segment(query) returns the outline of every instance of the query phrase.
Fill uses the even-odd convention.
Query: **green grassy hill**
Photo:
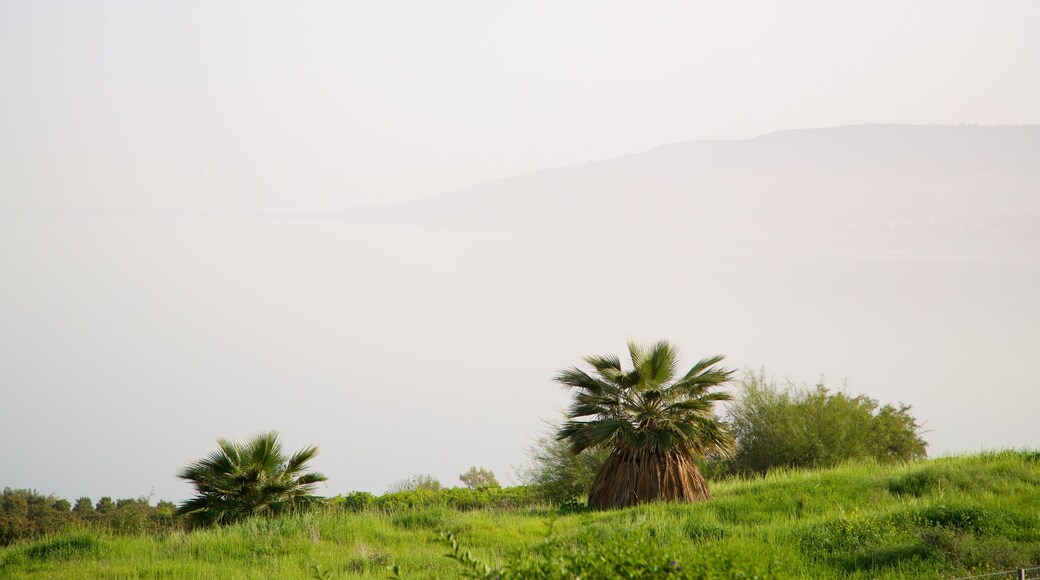
[[[542,575],[555,577],[664,576],[701,578],[868,577],[955,577],[1013,568],[1040,566],[1040,452],[1006,452],[938,459],[897,466],[852,464],[829,470],[777,472],[759,480],[714,482],[714,500],[694,505],[660,504],[615,511],[562,514],[550,509],[458,512],[444,507],[353,513],[330,509],[300,517],[251,521],[225,528],[161,535],[117,536],[85,530],[74,531],[0,549],[0,577],[304,577],[389,577],[388,566],[398,564],[402,577],[452,578],[483,571],[482,563],[520,577]],[[455,560],[444,556],[452,550],[441,537],[451,531],[461,547]]]

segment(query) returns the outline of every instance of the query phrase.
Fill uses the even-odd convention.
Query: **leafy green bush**
[[[337,496],[326,501],[330,504],[343,510],[353,512],[361,512],[370,508],[375,501],[376,496],[368,492],[360,491],[355,491],[345,496]]]
[[[741,396],[729,411],[731,423],[737,436],[737,450],[733,460],[733,468],[739,472],[764,472],[777,466],[800,467],[829,467],[845,461],[871,458],[881,461],[906,461],[925,457],[926,444],[921,437],[922,429],[906,405],[879,405],[878,401],[863,395],[852,395],[843,391],[832,392],[821,383],[810,389],[789,385],[782,389],[761,371],[744,373]]]
[[[407,491],[390,492],[376,498],[373,503],[373,507],[381,511],[391,513],[404,510],[417,509],[438,505],[443,505],[444,500],[438,496],[437,492],[426,490],[409,490]]]
[[[557,440],[555,435],[560,426],[549,424],[548,433],[541,435],[528,450],[529,463],[519,473],[521,480],[533,489],[540,499],[548,503],[559,504],[585,497],[591,488],[597,474],[609,455],[609,449],[587,449],[578,454],[574,453],[566,442]]]
[[[471,468],[459,476],[460,481],[469,489],[479,489],[487,487],[501,487],[495,476],[493,471],[477,466],[472,466]]]
[[[576,499],[570,499],[557,505],[557,513],[564,515],[579,513],[583,513],[589,511],[587,504]]]

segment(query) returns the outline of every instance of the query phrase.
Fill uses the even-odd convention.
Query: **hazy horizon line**
[[[1013,124],[984,124],[964,122],[954,124],[929,123],[865,122],[837,125],[778,129],[743,138],[709,139],[695,138],[661,144],[639,151],[577,163],[545,167],[535,170],[472,183],[464,187],[420,195],[409,199],[352,205],[336,209],[318,210],[272,209],[267,210],[229,209],[200,210],[157,208],[62,208],[0,209],[0,217],[171,217],[237,219],[268,219],[318,221],[340,221],[347,212],[387,206],[397,206],[430,199],[487,185],[558,170],[589,165],[641,155],[667,148],[695,143],[721,143],[746,142],[784,133],[819,131],[868,127],[977,129],[1024,128],[1040,129],[1040,124],[1027,123]]]

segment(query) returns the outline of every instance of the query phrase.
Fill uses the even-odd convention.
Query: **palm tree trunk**
[[[695,502],[710,499],[711,494],[696,464],[688,454],[679,451],[661,452],[640,452],[629,449],[616,450],[610,455],[599,472],[590,491],[588,504],[591,509],[605,509],[618,508],[655,501]]]

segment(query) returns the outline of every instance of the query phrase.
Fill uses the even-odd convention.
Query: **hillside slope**
[[[642,153],[481,184],[460,191],[411,202],[352,209],[342,214],[343,219],[458,227],[500,227],[564,229],[699,229],[712,226],[737,227],[900,229],[946,232],[990,232],[1013,237],[1040,238],[1040,126],[975,127],[960,126],[859,125],[819,129],[781,131],[746,140],[687,142],[664,146]]]
[[[231,527],[184,534],[119,537],[80,531],[0,550],[0,577],[104,577],[387,577],[387,565],[398,564],[404,578],[460,578],[468,568],[444,556],[450,549],[439,539],[441,532],[454,532],[464,550],[471,549],[476,559],[520,576],[576,577],[667,575],[679,578],[955,577],[1020,567],[1040,567],[1040,452],[1001,452],[888,466],[855,464],[827,470],[774,473],[761,480],[714,482],[715,499],[698,505],[661,504],[608,512],[559,515],[553,510],[456,512],[436,505],[387,513],[328,511],[295,518],[250,521]]]

